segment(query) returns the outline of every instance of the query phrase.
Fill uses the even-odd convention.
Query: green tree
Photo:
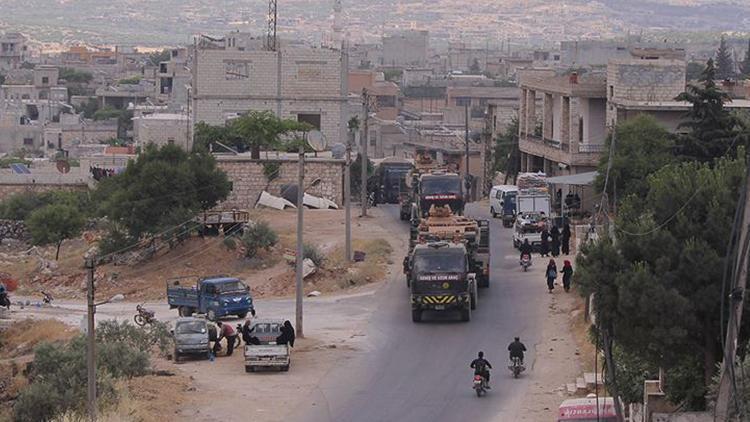
[[[705,68],[704,63],[691,61],[687,63],[686,68],[686,78],[688,82],[698,80],[701,76]]]
[[[93,75],[89,72],[79,71],[75,69],[63,67],[59,69],[59,78],[64,80],[68,83],[82,83],[86,84],[90,83],[93,79]]]
[[[597,324],[607,328],[618,347],[650,368],[659,367],[667,372],[667,395],[675,402],[683,402],[691,409],[703,408],[706,389],[721,358],[720,335],[723,270],[728,254],[727,246],[746,166],[744,159],[721,158],[711,165],[694,161],[670,164],[648,177],[648,191],[645,196],[631,195],[622,202],[617,221],[618,244],[607,239],[583,247],[578,261],[576,280],[583,295],[594,293]],[[749,334],[744,331],[741,341],[745,342]]]
[[[160,148],[149,144],[136,160],[129,162],[125,172],[100,183],[94,195],[95,200],[100,201],[99,212],[109,218],[112,223],[127,230],[127,235],[135,239],[151,234],[186,221],[200,211],[212,208],[220,201],[226,198],[231,189],[227,175],[217,168],[214,157],[204,152],[188,153],[174,145],[166,145]]]
[[[679,128],[687,128],[690,132],[679,138],[678,143],[680,154],[686,158],[705,162],[709,162],[730,152],[734,152],[740,143],[734,138],[740,134],[740,125],[738,119],[724,107],[724,103],[731,100],[728,94],[720,89],[715,83],[716,73],[713,60],[709,59],[705,69],[698,83],[688,85],[687,90],[678,96],[676,100],[689,102],[691,106]]]
[[[507,176],[511,177],[518,173],[520,159],[517,153],[518,147],[518,136],[519,124],[518,119],[514,117],[503,133],[499,134],[495,141],[493,154],[494,162],[493,169],[503,173]]]
[[[740,71],[743,78],[750,79],[750,38],[748,41],[748,48],[745,53],[744,59],[740,64]]]
[[[667,164],[677,161],[673,153],[674,141],[670,133],[657,122],[655,118],[647,115],[640,115],[635,118],[617,125],[615,140],[616,145],[613,153],[607,189],[607,193],[612,199],[616,189],[619,198],[624,198],[632,193],[640,197],[644,197],[648,191],[647,177]],[[609,162],[609,154],[603,154],[598,167],[598,174],[594,184],[596,191],[602,193]],[[612,140],[611,134],[606,141],[608,151]]]
[[[32,212],[27,221],[33,244],[38,245],[56,244],[56,249],[55,260],[59,259],[59,254],[61,245],[64,240],[71,238],[80,234],[85,222],[84,217],[76,207],[63,204],[53,204],[44,207]]]
[[[350,191],[352,197],[357,197],[360,195],[361,187],[361,178],[362,154],[357,154],[356,159],[352,163],[350,167]],[[367,172],[368,178],[374,174],[374,166],[371,160],[368,159],[367,164]]]
[[[732,58],[732,54],[726,40],[725,36],[722,35],[719,47],[716,53],[716,77],[720,79],[731,79],[736,76],[734,62]]]
[[[96,98],[92,97],[87,100],[87,101],[76,107],[76,111],[79,113],[83,113],[84,117],[89,119],[93,118],[95,114],[99,109],[99,103]]]
[[[255,257],[260,249],[268,250],[278,242],[278,236],[266,221],[259,221],[247,227],[241,239],[246,251],[245,253],[246,257],[251,258]]]
[[[477,58],[474,58],[469,68],[469,73],[472,74],[476,75],[481,74],[481,68],[479,62]]]
[[[231,146],[237,143],[234,139],[235,137],[231,130],[231,128],[226,126],[216,126],[207,124],[204,122],[198,122],[194,128],[194,145],[193,149],[196,151],[209,151],[213,143],[220,142],[225,145]]]
[[[231,137],[237,146],[244,150],[249,149],[251,152],[251,158],[255,159],[259,159],[261,149],[278,149],[282,147],[282,135],[298,128],[298,122],[291,120],[282,120],[270,111],[251,111],[233,120],[230,124],[231,133],[236,136]]]
[[[123,112],[124,111],[107,106],[97,110],[92,116],[95,121],[105,120],[115,118],[119,119]]]
[[[171,49],[165,49],[161,51],[149,54],[148,59],[148,64],[155,66],[159,66],[161,62],[169,61],[171,58]]]

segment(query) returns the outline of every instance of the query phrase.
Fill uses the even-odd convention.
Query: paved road
[[[387,284],[372,298],[376,303],[376,310],[368,324],[367,335],[371,345],[370,350],[342,363],[333,370],[310,397],[302,399],[301,405],[295,410],[293,420],[318,422],[381,421],[512,421],[517,419],[519,398],[528,391],[531,381],[542,376],[533,370],[535,356],[534,345],[538,343],[542,320],[546,315],[546,289],[543,282],[521,272],[518,266],[517,251],[511,247],[511,230],[503,228],[498,219],[491,222],[492,242],[491,288],[480,290],[479,306],[469,323],[456,322],[451,318],[427,317],[427,321],[416,325],[411,321],[408,291],[402,277]],[[490,362],[496,366],[492,374],[493,388],[487,396],[477,399],[471,387],[472,373],[468,366],[478,350],[484,350]],[[520,335],[529,349],[527,364],[532,366],[521,379],[513,379],[506,367],[507,354],[506,347],[515,335]],[[469,206],[467,214],[488,219],[487,210]],[[387,210],[397,220],[397,209],[393,206]],[[409,236],[405,223],[403,237]]]

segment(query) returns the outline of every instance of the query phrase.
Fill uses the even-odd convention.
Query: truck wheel
[[[191,308],[186,306],[181,306],[183,307],[178,308],[178,312],[181,317],[190,317],[193,313],[193,312]]]
[[[466,308],[461,310],[461,321],[465,322],[469,322],[471,319],[471,310],[470,308]]]
[[[477,298],[476,293],[472,292],[470,296],[470,308],[471,310],[475,310],[477,306]]]
[[[243,312],[236,314],[238,318],[243,319],[247,316],[248,312]]]
[[[497,214],[492,206],[490,210],[492,218],[497,218]]]
[[[207,318],[211,321],[215,321],[217,320],[216,315],[214,310],[208,310],[207,314]]]
[[[422,310],[412,310],[412,321],[415,322],[421,322],[422,318]]]

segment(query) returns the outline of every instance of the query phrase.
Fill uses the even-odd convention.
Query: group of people
[[[551,254],[554,257],[559,256],[562,248],[562,254],[569,255],[570,251],[570,247],[571,229],[569,224],[565,223],[562,230],[559,230],[558,227],[553,225],[551,229],[547,230],[546,225],[541,232],[540,255],[546,257]]]
[[[251,318],[247,318],[243,325],[238,327],[240,332],[230,324],[219,321],[216,324],[218,328],[216,339],[214,343],[213,352],[215,356],[221,349],[221,340],[225,339],[227,348],[226,356],[231,356],[240,334],[243,341],[249,345],[260,345],[261,341],[255,334]],[[276,344],[281,345],[288,344],[294,348],[295,336],[295,331],[290,321],[286,320],[280,328],[280,335],[276,337]]]
[[[485,360],[483,351],[478,351],[478,358],[473,360],[470,364],[470,368],[474,369],[474,375],[479,375],[485,378],[486,384],[486,388],[490,388],[489,384],[490,378],[490,373],[489,369],[492,369],[492,366],[486,358]],[[508,349],[511,362],[516,358],[518,358],[521,365],[523,365],[524,353],[527,350],[524,344],[521,342],[519,337],[515,337],[513,342],[509,344]]]
[[[554,259],[550,259],[545,274],[549,293],[552,293],[558,273],[557,267]],[[564,291],[567,292],[570,290],[571,281],[573,273],[573,269],[570,260],[565,260],[562,270],[558,272],[562,274],[562,279]]]

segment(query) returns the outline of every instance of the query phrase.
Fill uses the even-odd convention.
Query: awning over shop
[[[548,184],[559,185],[583,186],[592,185],[598,173],[599,172],[593,171],[595,172],[590,172],[547,178],[546,181]]]

